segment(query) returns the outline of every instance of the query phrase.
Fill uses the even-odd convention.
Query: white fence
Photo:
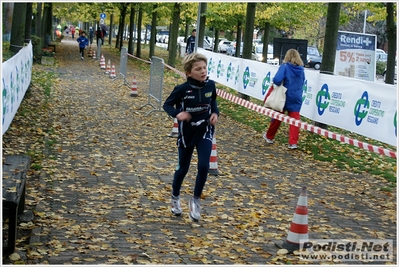
[[[396,86],[346,77],[322,74],[314,71],[305,69],[306,82],[303,91],[303,103],[300,113],[303,116],[315,121],[343,129],[392,145],[397,147],[397,90]],[[257,99],[263,100],[279,67],[260,62],[232,57],[222,54],[212,52],[199,48],[198,52],[208,56],[208,75],[212,80]]]
[[[20,105],[31,81],[33,58],[33,47],[31,41],[27,46],[21,49],[17,54],[7,61],[2,63],[2,136],[7,131]]]

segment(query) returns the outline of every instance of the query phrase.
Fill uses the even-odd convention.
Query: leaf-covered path
[[[139,97],[130,97],[130,88],[120,85],[122,80],[113,81],[100,69],[99,62],[87,57],[81,62],[76,42],[63,41],[57,48],[57,65],[54,70],[59,73],[59,80],[51,92],[49,126],[55,130],[55,142],[46,153],[38,188],[27,190],[37,196],[34,225],[29,248],[26,252],[28,264],[238,264],[270,264],[305,263],[294,255],[277,255],[278,248],[273,244],[286,238],[302,186],[308,186],[309,238],[341,239],[396,239],[396,193],[389,193],[378,190],[386,183],[383,179],[366,174],[354,174],[336,169],[328,164],[309,159],[299,151],[289,151],[285,146],[268,146],[259,134],[243,125],[239,124],[222,114],[216,129],[217,151],[219,176],[209,176],[201,201],[203,210],[201,222],[193,224],[188,216],[188,201],[191,196],[196,172],[196,156],[186,179],[181,192],[183,213],[179,218],[170,214],[170,194],[173,175],[177,160],[176,139],[168,137],[174,122],[165,112],[153,112],[147,116],[150,107],[139,108],[147,103],[149,73],[129,61],[128,78],[137,75]],[[119,71],[119,58],[104,51],[106,62],[111,58]],[[164,100],[172,88],[168,86],[163,89]]]

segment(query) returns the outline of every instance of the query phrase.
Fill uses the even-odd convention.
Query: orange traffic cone
[[[93,54],[92,58],[95,59],[96,59],[96,55],[95,50],[93,50]]]
[[[90,44],[89,49],[88,57],[92,57],[93,56],[92,51],[91,45]]]
[[[105,59],[103,55],[102,54],[100,61],[100,65],[101,69],[105,69],[106,68],[105,63]]]
[[[167,136],[172,137],[178,137],[178,121],[175,117],[174,120],[173,127],[171,133]]]
[[[308,236],[308,210],[307,191],[307,187],[303,185],[302,191],[298,199],[298,202],[295,211],[293,219],[291,223],[287,238],[283,243],[282,247],[286,249],[291,253],[295,250],[299,250],[301,242],[307,242],[309,237]]]
[[[106,68],[105,74],[110,74],[111,68],[111,61],[109,60],[107,65]]]
[[[137,83],[136,76],[134,76],[133,79],[131,87],[131,91],[130,96],[135,97],[139,96],[138,95],[137,88]]]
[[[112,64],[110,78],[112,79],[116,78],[116,75],[115,66],[116,65]]]
[[[215,134],[213,135],[212,144],[212,149],[210,159],[210,163],[209,174],[212,175],[216,176],[219,174],[218,169],[217,156],[216,141]]]

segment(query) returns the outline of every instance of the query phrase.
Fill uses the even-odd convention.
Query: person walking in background
[[[102,46],[103,44],[103,38],[104,38],[102,29],[99,26],[98,28],[95,34],[96,34],[97,46],[101,43]]]
[[[198,158],[196,179],[193,196],[189,202],[190,218],[195,221],[199,221],[201,211],[200,198],[208,176],[214,131],[219,115],[219,111],[216,99],[217,96],[215,82],[207,77],[207,59],[204,55],[197,53],[191,53],[183,58],[183,67],[188,80],[184,83],[176,86],[164,103],[163,108],[170,116],[178,120],[178,138],[177,142],[178,150],[178,165],[174,175],[172,186],[171,207],[172,214],[179,216],[182,212],[180,200],[180,194],[181,186],[189,168],[194,149],[196,148]]]
[[[94,35],[94,31],[92,27],[90,27],[89,30],[89,41],[91,45],[93,42]]]
[[[298,51],[294,49],[289,49],[286,53],[283,61],[273,79],[273,83],[278,86],[282,84],[287,88],[286,95],[286,102],[282,112],[288,111],[288,116],[300,120],[300,111],[302,104],[302,95],[305,78],[303,62]],[[263,136],[267,143],[272,144],[275,136],[279,128],[281,121],[272,118],[268,129]],[[289,125],[289,143],[288,148],[293,149],[297,149],[297,145],[299,137],[299,127],[291,125]]]
[[[193,30],[190,37],[187,38],[186,50],[186,54],[189,54],[194,52],[195,48],[196,29],[193,29]]]
[[[85,35],[85,31],[82,31],[82,32],[78,39],[77,40],[78,44],[79,42],[79,51],[81,55],[81,60],[85,59],[84,58],[84,51],[89,44],[89,41]]]
[[[74,39],[75,31],[75,30],[74,26],[71,26],[71,33],[72,39]]]

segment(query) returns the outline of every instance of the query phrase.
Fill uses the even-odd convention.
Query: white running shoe
[[[180,200],[180,196],[176,197],[172,195],[171,200],[171,210],[172,214],[174,214],[176,216],[180,216],[182,212]]]
[[[268,139],[266,136],[266,132],[265,134],[264,132],[263,137],[266,141],[267,143],[272,144],[275,142],[271,139]]]
[[[190,218],[194,221],[198,222],[200,219],[201,208],[200,203],[200,199],[197,199],[193,197],[190,201],[189,203],[190,213]]]

